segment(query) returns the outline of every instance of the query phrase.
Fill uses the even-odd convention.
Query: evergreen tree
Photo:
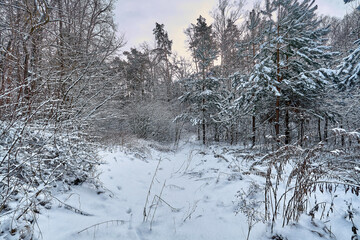
[[[220,71],[222,76],[226,78],[229,74],[229,67],[233,66],[237,62],[233,63],[229,62],[229,54],[234,47],[234,43],[235,45],[238,39],[235,39],[240,37],[240,33],[235,23],[241,18],[242,14],[242,9],[245,4],[245,0],[232,1],[230,0],[218,0],[218,3],[215,9],[211,11],[211,15],[214,20],[213,26],[215,37],[219,47],[220,63]],[[227,86],[230,88],[230,85]]]
[[[202,138],[204,145],[206,142],[206,125],[211,122],[211,110],[214,105],[213,102],[217,102],[218,96],[216,89],[220,86],[218,80],[211,76],[210,70],[218,55],[217,47],[211,25],[207,25],[205,18],[201,16],[197,19],[197,24],[192,24],[186,31],[189,38],[189,49],[191,50],[194,61],[196,65],[197,72],[190,78],[186,80],[187,91],[181,98],[182,102],[191,102],[191,120],[194,125],[201,125],[202,129]]]
[[[167,100],[170,101],[172,95],[171,92],[171,84],[172,82],[171,75],[170,71],[171,65],[169,58],[172,52],[172,40],[169,40],[168,34],[164,29],[164,24],[155,23],[157,24],[153,30],[153,34],[155,35],[156,45],[156,49],[154,49],[155,52],[158,59],[157,59],[159,63],[161,68],[163,69],[162,73],[166,87],[166,90]],[[162,63],[163,67],[161,65]]]
[[[222,55],[223,55],[222,59],[223,67],[222,72],[223,70],[223,77],[227,77],[231,74],[232,74],[238,70],[240,66],[240,59],[238,53],[238,45],[240,41],[241,32],[240,31],[236,24],[232,20],[228,19],[226,27],[224,33],[224,44],[223,51]],[[228,90],[231,90],[231,86],[232,87],[230,83],[227,83]]]
[[[340,87],[341,89],[350,88],[350,89],[360,87],[360,39],[355,42],[355,44],[359,46],[354,50],[353,50],[351,54],[343,59],[343,62],[340,68],[339,75],[343,77],[340,83]]]
[[[197,23],[192,25],[191,27],[187,29],[188,34],[192,35],[189,44],[189,48],[191,51],[195,62],[198,67],[198,72],[205,76],[206,71],[208,71],[212,66],[214,62],[218,56],[218,50],[213,31],[212,30],[212,25],[207,26],[206,19],[201,16],[197,19]]]
[[[169,40],[168,34],[164,29],[164,24],[155,23],[156,27],[153,29],[153,33],[155,37],[156,43],[156,50],[162,53],[158,54],[160,55],[165,58],[166,58],[171,54],[172,50],[172,40]]]
[[[132,98],[144,100],[144,97],[151,91],[152,87],[152,83],[149,71],[149,64],[150,66],[148,55],[140,51],[135,48],[131,48],[130,52],[123,52],[127,59],[125,67],[126,87],[126,95]]]
[[[249,20],[247,22],[246,26],[250,33],[250,43],[249,41],[252,51],[252,56],[253,62],[252,66],[254,66],[255,65],[256,47],[259,42],[260,38],[260,37],[259,35],[258,37],[256,32],[261,20],[260,18],[260,14],[254,10],[250,12],[249,16]],[[252,144],[254,147],[256,140],[256,110],[254,107],[252,117]]]
[[[300,116],[315,109],[319,101],[318,97],[327,83],[326,79],[331,73],[325,69],[322,69],[321,63],[326,59],[330,58],[332,54],[328,53],[329,48],[323,45],[326,40],[324,37],[328,32],[328,28],[318,28],[320,22],[316,16],[315,12],[317,8],[314,4],[314,0],[304,0],[301,3],[295,0],[275,0],[266,2],[266,9],[263,14],[268,17],[266,35],[264,44],[260,47],[261,51],[256,57],[258,62],[255,67],[249,79],[249,83],[245,87],[249,90],[247,96],[242,96],[243,100],[251,101],[254,104],[274,102],[275,102],[275,107],[269,107],[266,116],[274,121],[276,138],[279,139],[280,129],[280,109],[285,108],[285,142],[290,143],[289,111],[295,112]],[[276,20],[272,16],[276,10]],[[302,117],[299,121],[303,121]]]
[[[340,83],[340,87],[343,89],[347,88],[345,87],[351,88],[355,88],[360,86],[360,39],[359,39],[355,41],[355,45],[357,45],[357,49],[356,47],[347,57],[345,57],[339,71],[339,75],[343,77],[343,79]],[[344,0],[345,3],[348,3],[354,1],[352,0]],[[360,6],[359,5],[358,10],[360,10]],[[358,29],[358,36],[360,32]],[[359,17],[358,13],[357,15],[356,13],[357,17]]]

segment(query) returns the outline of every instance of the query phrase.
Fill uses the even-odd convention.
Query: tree
[[[171,85],[172,81],[170,72],[171,64],[169,58],[169,57],[172,53],[172,40],[169,40],[168,34],[164,29],[164,24],[155,23],[157,24],[153,30],[154,36],[155,34],[156,45],[156,49],[153,50],[155,51],[159,64],[164,63],[164,67],[160,66],[160,68],[164,68],[163,72],[164,80],[166,87],[167,102],[171,100]]]
[[[140,51],[135,48],[131,48],[130,52],[123,52],[127,59],[125,67],[125,71],[127,91],[126,95],[131,98],[145,100],[145,95],[149,94],[153,88],[152,85],[151,77],[149,72],[150,62],[147,54]]]
[[[343,77],[343,79],[340,83],[340,87],[341,89],[350,88],[356,88],[360,86],[360,27],[359,25],[350,33],[346,35],[352,35],[356,37],[357,37],[357,39],[354,43],[356,47],[348,56],[344,58],[339,71],[339,75]],[[358,11],[353,12],[353,19],[358,20],[358,21],[352,21],[355,22],[359,22],[359,18],[360,15]],[[354,1],[352,0],[344,0],[345,3],[348,3]],[[360,6],[356,9],[360,10]]]
[[[15,225],[27,228],[23,233],[29,233],[27,237],[31,238],[34,215],[33,207],[39,205],[39,201],[31,196],[31,192],[42,198],[51,198],[50,192],[55,184],[78,184],[92,179],[95,168],[98,162],[91,146],[86,142],[84,132],[94,125],[94,115],[113,96],[117,89],[108,93],[107,83],[114,81],[114,75],[110,75],[108,65],[115,53],[123,44],[122,38],[117,38],[112,12],[113,0],[89,0],[83,1],[71,0],[65,1],[55,0],[51,1],[43,0],[30,1],[24,0],[5,0],[0,2],[0,148],[0,209],[6,211],[12,221],[26,221]],[[9,229],[11,234],[21,232],[25,229]],[[17,207],[9,202],[18,203]],[[20,195],[22,200],[16,201]],[[18,216],[19,212],[20,208],[22,213]]]
[[[255,9],[250,12],[249,16],[249,20],[247,22],[247,27],[250,33],[250,42],[249,42],[252,49],[253,68],[255,65],[256,47],[257,43],[258,45],[261,37],[256,35],[256,31],[261,21],[260,17],[260,13],[255,11]],[[252,132],[253,136],[252,137],[252,145],[255,146],[256,140],[256,118],[255,113],[256,109],[254,109],[252,119]]]
[[[285,108],[285,142],[290,143],[289,115],[291,111],[299,116],[301,125],[300,130],[300,136],[303,131],[304,114],[312,114],[313,110],[319,102],[318,96],[324,90],[327,83],[326,78],[330,76],[330,71],[322,68],[323,61],[330,58],[332,54],[328,52],[329,47],[323,46],[326,41],[325,36],[329,31],[328,28],[318,28],[320,22],[317,18],[315,12],[318,6],[314,6],[314,1],[306,0],[300,3],[293,0],[279,0],[266,3],[268,10],[263,13],[268,16],[267,25],[266,42],[261,46],[261,50],[257,57],[258,65],[257,63],[250,77],[249,90],[251,94],[248,98],[255,103],[262,99],[261,101],[275,101],[275,108],[269,108],[274,110],[275,114],[268,113],[274,121],[276,138],[279,142],[280,126],[280,112],[281,108]],[[277,13],[276,21],[272,19],[272,15],[275,10]]]
[[[237,28],[236,23],[242,16],[242,9],[245,4],[244,0],[237,1],[223,0],[218,0],[218,3],[215,9],[210,13],[214,20],[213,26],[214,32],[215,37],[219,47],[220,57],[220,62],[221,74],[226,77],[229,72],[225,69],[229,67],[228,63],[229,57],[234,45],[236,42],[231,41],[232,39],[236,41],[240,34]]]
[[[235,72],[239,70],[241,64],[240,60],[241,60],[238,53],[238,45],[240,42],[241,35],[241,31],[235,23],[229,19],[228,19],[226,27],[224,33],[223,43],[222,44],[227,46],[223,48],[222,59],[222,70],[221,75],[226,78],[227,77]],[[232,87],[230,81],[227,85],[228,90],[231,90]]]
[[[343,61],[342,65],[339,71],[339,76],[340,74],[343,78],[343,79],[340,83],[340,88],[343,89],[348,88],[352,88],[354,89],[360,86],[360,39],[355,42],[355,44],[359,47],[354,50],[353,50],[351,54],[344,58]]]
[[[355,1],[353,0],[344,0],[345,4]],[[357,9],[360,10],[360,6],[358,6]]]
[[[189,49],[191,50],[197,71],[190,79],[187,79],[187,84],[188,91],[183,95],[182,100],[191,102],[195,107],[191,111],[196,113],[192,119],[193,124],[202,126],[202,134],[203,144],[206,144],[206,125],[209,124],[211,111],[210,110],[212,105],[210,100],[215,98],[214,96],[218,94],[214,91],[218,86],[218,81],[209,74],[210,69],[212,66],[214,61],[217,57],[217,47],[211,25],[207,25],[205,18],[201,16],[197,20],[197,24],[193,24],[185,31],[189,38]]]

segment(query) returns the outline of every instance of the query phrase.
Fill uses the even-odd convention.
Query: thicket
[[[96,0],[82,1],[17,1],[9,0],[0,2],[0,177],[0,213],[1,235],[11,235],[19,239],[31,239],[38,214],[43,207],[50,207],[54,199],[52,193],[68,189],[71,185],[77,185],[86,181],[92,183],[94,187],[98,187],[96,167],[99,163],[96,153],[97,146],[87,134],[92,125],[95,112],[107,102],[116,89],[111,89],[111,94],[107,95],[107,84],[114,81],[115,74],[111,73],[107,63],[123,43],[122,38],[116,37],[115,28],[112,17],[113,2]]]

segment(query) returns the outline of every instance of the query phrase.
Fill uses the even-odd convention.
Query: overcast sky
[[[155,41],[152,31],[155,26],[155,22],[161,23],[165,24],[165,28],[169,34],[169,38],[173,40],[173,49],[181,55],[186,55],[186,37],[183,32],[191,23],[195,23],[200,14],[207,19],[208,23],[212,21],[209,13],[216,5],[219,0],[116,0],[115,18],[119,32],[125,33],[127,44],[123,50],[127,50],[131,47],[137,46],[145,41],[151,44]],[[340,17],[344,16],[350,9],[343,2],[343,0],[315,0],[318,7],[318,13],[323,14]],[[249,10],[255,1],[247,0]]]

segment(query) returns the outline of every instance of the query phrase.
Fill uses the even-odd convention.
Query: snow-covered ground
[[[139,141],[131,147],[119,147],[108,150],[101,150],[100,155],[105,163],[98,167],[101,173],[99,177],[103,185],[104,190],[96,189],[90,185],[73,186],[70,191],[55,195],[60,201],[54,201],[52,207],[48,209],[42,209],[38,218],[39,234],[45,240],[90,239],[163,240],[198,240],[202,239],[211,240],[222,240],[247,239],[248,225],[247,217],[241,212],[235,214],[238,204],[237,191],[247,192],[253,181],[260,186],[265,184],[265,179],[261,175],[249,174],[248,169],[251,160],[245,150],[241,151],[234,147],[216,146],[204,147],[194,142],[184,144],[175,151],[164,151],[165,147]],[[285,228],[277,227],[276,231],[292,239],[328,239],[310,223],[309,217],[304,216],[300,221],[300,225],[290,225]],[[344,210],[335,208],[333,224],[328,222],[327,226],[331,225],[336,239],[351,240],[351,223],[344,219]],[[258,221],[251,230],[250,239],[263,239],[269,235],[265,232],[269,229],[267,224]],[[253,196],[261,202],[264,196],[263,192],[256,190]],[[353,204],[356,211],[359,211],[359,199]],[[317,222],[318,229],[322,229],[321,222]],[[144,221],[144,210],[147,214]]]

